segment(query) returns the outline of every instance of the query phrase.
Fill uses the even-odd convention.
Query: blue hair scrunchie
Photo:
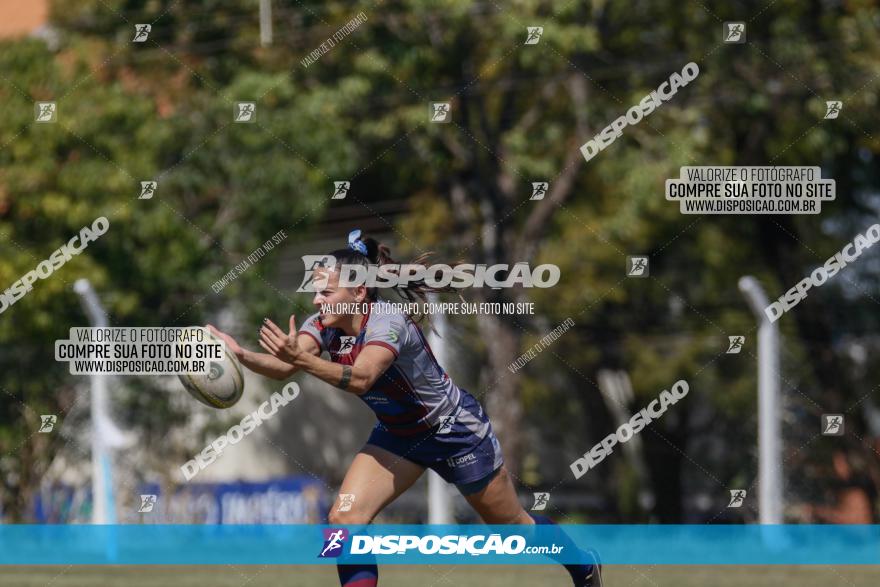
[[[365,256],[368,256],[368,250],[366,244],[361,239],[362,230],[356,229],[350,232],[348,236],[348,244],[349,248],[360,253]]]

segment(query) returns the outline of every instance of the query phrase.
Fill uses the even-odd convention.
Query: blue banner
[[[150,483],[140,486],[137,492],[116,495],[120,502],[116,514],[121,524],[316,524],[326,521],[326,512],[330,505],[322,482],[309,477],[296,476],[275,479],[263,482],[246,482],[194,483],[175,487],[168,495],[158,483]],[[44,486],[37,495],[34,506],[34,521],[43,524],[86,524],[91,522],[92,500],[90,488],[57,484]],[[142,505],[143,496],[152,496]]]
[[[0,564],[33,565],[52,564],[192,564],[328,564],[374,560],[380,564],[551,564],[557,562],[587,561],[581,551],[595,549],[604,564],[648,565],[766,565],[770,564],[813,565],[880,564],[880,525],[565,525],[561,526],[407,525],[330,526],[320,525],[0,525]]]

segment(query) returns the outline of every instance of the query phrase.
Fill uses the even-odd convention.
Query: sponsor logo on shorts
[[[470,465],[476,462],[476,457],[473,453],[469,453],[469,454],[458,457],[451,457],[447,458],[447,464],[453,468],[457,468]]]

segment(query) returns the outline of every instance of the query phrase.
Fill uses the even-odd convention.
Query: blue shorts
[[[432,469],[448,482],[456,485],[463,496],[478,492],[490,482],[503,464],[501,449],[487,416],[476,398],[462,389],[462,398],[451,423],[444,431],[441,423],[424,433],[411,436],[396,436],[379,422],[374,428],[367,442],[421,466]]]

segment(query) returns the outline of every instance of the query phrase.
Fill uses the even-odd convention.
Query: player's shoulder
[[[300,329],[306,329],[313,330],[319,332],[323,330],[324,328],[320,320],[320,313],[316,312],[305,319],[301,324]]]
[[[373,303],[368,321],[368,327],[371,326],[376,330],[394,330],[401,333],[407,330],[414,324],[409,315],[400,305],[385,301],[378,301]]]
[[[413,323],[406,312],[397,305],[386,301],[377,301],[372,304],[366,328],[366,341],[389,339],[392,343],[405,342],[409,337],[409,329]]]
[[[307,336],[313,339],[317,344],[320,349],[325,350],[332,341],[334,329],[324,327],[320,319],[320,313],[315,313],[302,322],[298,329],[298,334]]]

